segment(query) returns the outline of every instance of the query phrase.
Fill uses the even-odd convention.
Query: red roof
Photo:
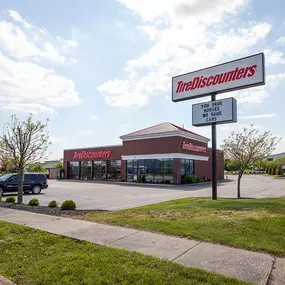
[[[208,139],[207,140],[209,139],[205,137],[195,133],[191,131],[178,126],[174,124],[167,122],[163,122],[165,123],[162,123],[149,127],[133,132],[127,134],[122,136],[121,138],[135,136],[141,136],[146,135],[157,134],[181,131],[182,132],[198,136],[204,139]]]
[[[172,125],[176,128],[180,130],[181,131],[196,135],[201,137],[206,138],[206,137],[200,135],[191,131],[176,125],[172,123],[169,123]]]

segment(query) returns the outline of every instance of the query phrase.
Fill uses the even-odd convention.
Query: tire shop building
[[[184,182],[185,177],[192,174],[196,176],[200,179],[211,179],[211,150],[208,146],[209,139],[205,137],[170,123],[166,122],[121,136],[122,144],[114,146],[93,147],[81,149],[74,149],[64,150],[64,179],[87,180],[102,181],[106,180],[111,181],[118,181],[139,182],[143,181],[151,183],[165,183],[180,184]],[[217,151],[217,179],[224,179],[224,156],[222,151]]]

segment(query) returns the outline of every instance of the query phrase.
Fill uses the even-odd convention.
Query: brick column
[[[127,181],[127,172],[126,174],[127,170],[127,164],[126,160],[121,160],[121,181]]]
[[[64,161],[64,179],[67,179],[68,166],[68,162],[66,161]]]
[[[176,184],[181,184],[181,174],[180,170],[181,166],[181,159],[173,159],[173,183]]]

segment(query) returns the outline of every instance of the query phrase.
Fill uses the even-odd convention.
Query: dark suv
[[[45,175],[40,173],[26,173],[24,174],[24,178],[23,189],[24,193],[29,193],[30,191],[34,194],[40,194],[42,189],[44,189],[48,188],[47,179]],[[0,195],[2,195],[6,192],[17,192],[18,190],[18,174],[7,174],[1,177],[0,178]]]

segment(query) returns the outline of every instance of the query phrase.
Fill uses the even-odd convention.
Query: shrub
[[[57,201],[53,200],[49,202],[48,207],[53,207],[51,208],[55,207],[58,207],[58,205]]]
[[[277,168],[274,164],[274,166],[272,166],[271,171],[270,175],[271,173],[271,175],[275,175],[276,169]]]
[[[197,177],[194,175],[190,175],[186,176],[186,180],[185,178],[187,184],[192,184],[197,182]]]
[[[72,200],[67,200],[63,202],[61,206],[61,210],[72,210],[76,209],[76,205],[74,201]]]
[[[142,183],[142,178],[143,177],[139,176],[137,181],[138,183]]]
[[[30,200],[28,204],[28,205],[33,206],[39,206],[39,202],[37,198],[34,198]]]
[[[0,201],[2,201],[2,196],[0,194]]]
[[[9,203],[15,203],[16,202],[16,198],[12,196],[10,196],[6,198],[6,202]]]
[[[276,168],[275,175],[280,176],[281,176],[283,172],[280,166],[277,166]]]

